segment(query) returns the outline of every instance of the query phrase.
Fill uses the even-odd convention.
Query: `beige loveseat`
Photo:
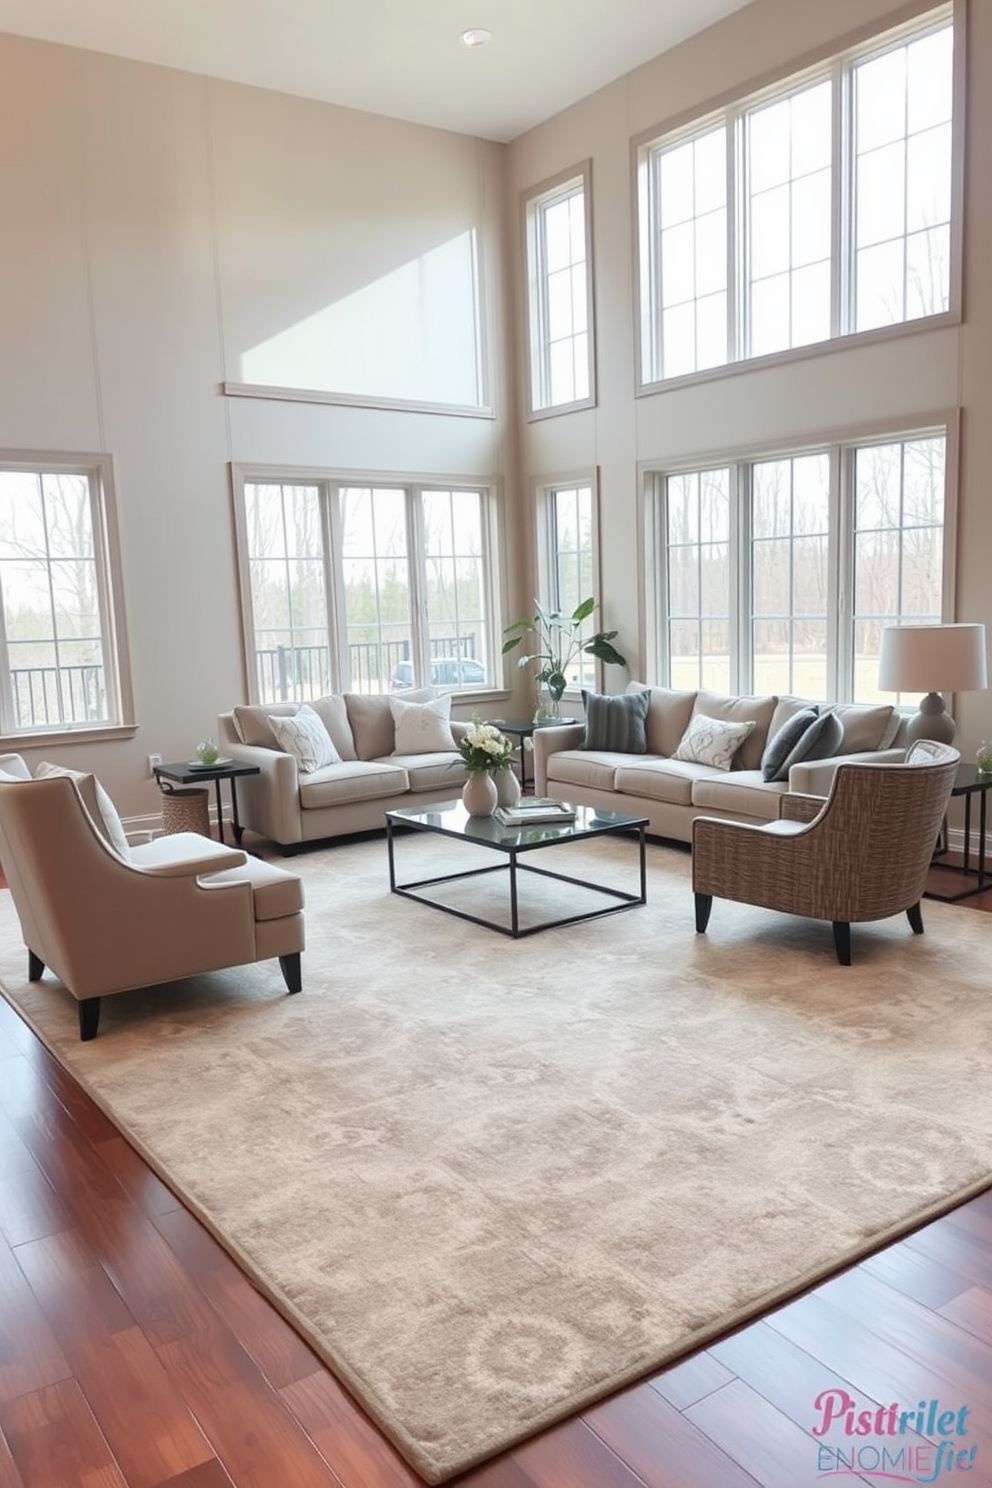
[[[535,793],[607,810],[648,817],[650,834],[672,840],[690,842],[694,818],[703,815],[756,824],[778,819],[781,796],[791,791],[827,796],[837,764],[842,760],[899,761],[905,756],[905,719],[888,705],[814,704],[797,697],[741,696],[650,688],[632,682],[627,693],[649,691],[644,753],[585,747],[586,723],[546,727],[536,730],[533,738]],[[819,714],[832,713],[836,746],[829,756],[792,762],[784,779],[766,781],[761,764],[770,743],[796,715],[815,706]],[[693,721],[699,717],[754,724],[727,769],[674,757]]]
[[[288,850],[331,837],[383,828],[386,810],[459,796],[467,775],[456,747],[398,752],[393,705],[442,704],[429,690],[404,692],[400,701],[387,695],[346,694],[325,696],[309,704],[324,725],[338,760],[313,770],[302,770],[299,759],[278,744],[271,719],[296,715],[296,704],[244,705],[219,715],[218,739],[221,755],[259,766],[260,774],[239,780],[238,796],[241,825]],[[469,725],[449,719],[450,738],[456,745]],[[427,733],[424,744],[433,742]]]

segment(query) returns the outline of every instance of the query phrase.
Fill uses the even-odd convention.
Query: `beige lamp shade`
[[[910,719],[907,729],[908,739],[927,738],[949,743],[953,741],[955,725],[939,694],[984,689],[987,685],[985,624],[968,623],[886,626],[881,633],[878,685],[881,692],[923,692],[919,712]]]

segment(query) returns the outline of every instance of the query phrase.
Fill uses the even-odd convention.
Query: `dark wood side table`
[[[961,864],[945,863],[940,860],[947,851],[946,825],[942,835],[943,844],[935,852],[932,867],[969,876],[974,882],[955,891],[943,892],[932,890],[924,890],[924,897],[952,903],[992,888],[992,876],[986,871],[986,835],[988,791],[992,786],[992,775],[981,773],[973,764],[963,764],[958,767],[951,797],[964,797],[965,806],[963,859]],[[971,811],[972,799],[976,794],[979,798],[979,814],[978,843],[975,866],[971,867]]]
[[[161,765],[154,768],[156,780],[164,779],[183,784],[214,781],[216,793],[218,840],[223,841],[223,817],[221,787],[223,781],[230,781],[233,833],[237,844],[241,844],[243,833],[238,814],[236,778],[260,774],[259,766],[228,761],[207,766],[196,765],[191,762],[180,762]]]
[[[498,719],[488,720],[503,733],[517,739],[520,759],[520,776],[521,790],[526,791],[528,784],[526,766],[526,741],[532,737],[537,728],[555,725],[573,724],[579,722],[578,718],[570,717],[550,719],[545,723],[536,723],[533,719],[513,721]]]

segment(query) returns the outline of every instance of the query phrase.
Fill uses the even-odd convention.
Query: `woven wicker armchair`
[[[924,932],[919,902],[960,759],[957,750],[929,741],[917,741],[901,764],[849,763],[838,766],[828,799],[790,794],[783,796],[779,821],[757,827],[701,817],[693,823],[692,870],[697,932],[705,932],[715,896],[797,915],[831,921],[838,961],[850,965],[850,923],[879,920],[905,911],[914,934]]]

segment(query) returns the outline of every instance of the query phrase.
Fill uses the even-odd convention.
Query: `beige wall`
[[[592,162],[598,379],[597,408],[526,424],[523,439],[524,477],[530,482],[592,464],[600,467],[602,514],[601,557],[604,620],[619,628],[621,645],[637,675],[645,673],[644,604],[640,589],[638,465],[809,438],[962,409],[957,550],[957,619],[992,623],[989,555],[992,550],[992,399],[992,261],[988,252],[992,139],[992,5],[980,0],[970,5],[965,210],[964,324],[824,349],[798,360],[735,368],[720,376],[640,397],[635,395],[635,327],[632,140],[703,110],[727,95],[740,95],[878,21],[907,14],[880,0],[755,0],[748,7],[514,141],[507,149],[507,203],[519,217],[521,192],[588,157]],[[987,692],[954,699],[961,748],[970,753],[992,730],[992,709]],[[523,328],[522,287],[517,270],[514,300],[515,326]]]
[[[749,368],[642,398],[635,395],[631,139],[765,77],[893,11],[884,0],[756,0],[742,11],[504,147],[369,115],[76,50],[0,35],[0,176],[5,222],[0,248],[0,448],[109,452],[114,459],[138,733],[133,741],[29,752],[97,769],[127,815],[155,809],[157,794],[143,771],[148,751],[182,758],[244,689],[229,476],[230,461],[499,478],[506,502],[507,614],[524,613],[533,592],[531,482],[595,465],[601,471],[603,615],[638,674],[645,656],[640,589],[638,464],[957,409],[962,410],[956,618],[992,622],[990,477],[992,466],[992,258],[988,255],[992,137],[992,3],[973,0],[969,11],[964,324],[826,351],[792,363]],[[479,233],[491,418],[225,397],[222,383],[240,380],[243,352],[436,242],[471,227]],[[589,157],[592,163],[599,400],[596,408],[528,424],[518,417],[523,357],[519,192]],[[955,701],[963,749],[992,733],[987,693]],[[524,706],[528,688],[503,710]]]
[[[33,764],[48,755],[98,771],[126,815],[157,809],[158,793],[144,770],[148,752],[186,759],[222,710],[245,697],[229,474],[230,462],[438,474],[466,480],[507,476],[507,393],[504,366],[500,196],[503,148],[462,136],[81,51],[0,35],[0,349],[0,449],[110,453],[114,460],[137,733],[132,741],[26,750]],[[222,383],[242,380],[241,353],[444,241],[472,229],[478,237],[488,335],[487,392],[496,417],[472,417],[224,397]]]

